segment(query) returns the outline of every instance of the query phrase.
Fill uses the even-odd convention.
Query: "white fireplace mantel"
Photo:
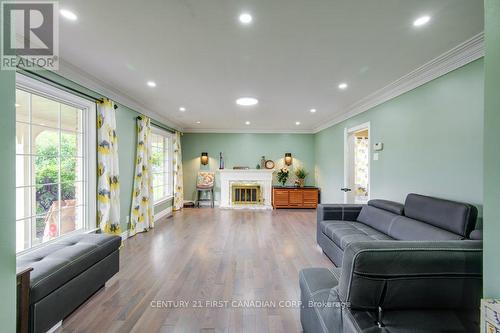
[[[270,169],[225,169],[219,170],[220,186],[221,190],[220,205],[221,208],[239,208],[262,209],[272,209],[272,204],[271,200],[272,188],[273,172],[276,170]],[[232,204],[231,199],[231,184],[238,182],[255,182],[260,184],[262,193],[263,203],[254,205],[247,205],[241,206]]]

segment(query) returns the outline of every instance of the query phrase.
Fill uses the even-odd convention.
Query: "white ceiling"
[[[209,0],[94,0],[76,1],[62,0],[59,7],[70,9],[78,15],[78,20],[73,22],[60,18],[60,54],[62,59],[134,100],[144,107],[164,116],[182,129],[286,131],[311,131],[345,112],[349,106],[483,31],[483,0]],[[259,106],[244,108],[236,105],[235,100],[242,96],[258,97]],[[243,27],[238,21],[238,15],[244,11],[253,14],[253,24]],[[429,24],[417,29],[411,23],[424,13],[432,17]],[[350,88],[341,92],[337,87],[340,82],[347,82]],[[152,89],[145,84],[149,80],[154,80],[158,86]],[[177,109],[184,105],[188,110],[183,113]],[[309,112],[310,107],[318,110],[314,115]]]

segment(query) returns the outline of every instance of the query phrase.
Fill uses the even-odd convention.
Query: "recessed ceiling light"
[[[317,110],[313,108],[314,109],[310,109],[311,114],[312,113],[316,113],[317,111]]]
[[[417,27],[422,26],[426,24],[430,21],[430,16],[424,16],[417,18],[413,23],[413,25]]]
[[[250,97],[244,97],[236,100],[236,104],[243,106],[252,106],[258,104],[259,102],[256,98]]]
[[[156,83],[153,81],[148,81],[147,84],[149,87],[156,87]]]
[[[186,111],[186,108],[181,106],[179,109],[179,111],[184,112]]]
[[[340,83],[338,86],[339,89],[344,90],[348,88],[348,84],[346,83]]]
[[[297,122],[296,120],[295,125],[297,125],[297,126],[301,124],[298,120]]]
[[[247,25],[251,23],[253,21],[253,17],[248,13],[241,13],[239,17],[239,21],[243,24]]]
[[[246,121],[245,123],[246,125],[250,125],[252,123],[250,121]]]
[[[200,124],[201,122],[200,121],[196,121],[196,124]]]
[[[78,17],[77,16],[76,14],[69,10],[65,9],[60,9],[60,14],[65,18],[72,21],[76,21]]]
[[[16,108],[21,106],[19,105],[21,104],[16,103],[15,106]]]

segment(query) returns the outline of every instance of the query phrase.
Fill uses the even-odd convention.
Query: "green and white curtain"
[[[97,132],[98,169],[97,174],[97,223],[102,232],[107,233],[121,235],[120,220],[120,191],[119,174],[118,151],[118,142],[116,132],[116,123],[114,103],[106,99],[102,102],[98,103]]]
[[[136,160],[134,183],[132,199],[131,217],[129,231],[130,236],[134,235],[137,233],[147,231],[154,226],[153,197],[152,178],[151,155],[151,123],[150,119],[144,116],[140,116],[137,120],[137,137]]]
[[[184,195],[183,188],[183,175],[182,162],[181,139],[181,133],[176,131],[173,141],[173,172],[174,180],[173,184],[174,186],[174,191],[173,210],[179,210],[183,208]]]

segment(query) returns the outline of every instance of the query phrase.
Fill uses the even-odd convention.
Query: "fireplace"
[[[262,169],[225,169],[219,170],[220,188],[220,198],[219,207],[229,209],[272,209],[272,179],[274,170]]]
[[[262,204],[261,186],[257,183],[233,183],[231,187],[231,200],[232,204],[237,205],[251,205]]]

